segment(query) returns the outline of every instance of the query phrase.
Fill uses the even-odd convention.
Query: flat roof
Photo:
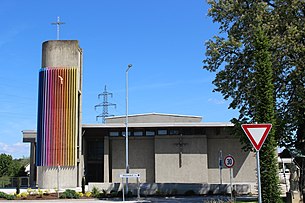
[[[153,112],[151,113],[146,113],[138,114],[134,114],[128,115],[129,119],[131,117],[146,116],[154,115],[167,116],[181,117],[185,117],[196,118],[202,119],[202,117],[201,116],[187,115],[176,114],[160,113]],[[120,115],[116,116],[106,117],[106,121],[109,117],[109,119],[116,118],[125,118],[125,115]]]
[[[185,122],[183,123],[128,123],[128,127],[134,128],[157,127],[233,127],[234,125],[233,123],[229,122]],[[82,127],[85,128],[122,128],[126,127],[125,123],[108,123],[110,124],[105,123],[102,124],[83,124]]]

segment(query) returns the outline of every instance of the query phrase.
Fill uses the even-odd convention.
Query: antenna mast
[[[104,92],[98,95],[98,98],[103,97],[103,102],[97,105],[95,105],[95,110],[100,107],[103,107],[103,112],[97,116],[96,117],[97,122],[99,118],[102,118],[102,123],[105,123],[105,118],[111,116],[115,116],[113,115],[109,115],[108,111],[108,107],[110,106],[114,106],[116,109],[116,104],[110,103],[108,101],[108,96],[111,96],[112,99],[113,94],[109,92],[107,92],[107,89],[105,84],[104,91]]]

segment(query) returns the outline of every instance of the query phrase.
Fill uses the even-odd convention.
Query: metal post
[[[257,171],[258,187],[258,203],[262,203],[261,187],[260,172],[260,160],[259,155],[259,151],[260,150],[256,151],[256,157],[257,167]]]
[[[125,202],[125,198],[124,189],[124,178],[122,178],[122,194],[123,198],[122,196],[123,202]]]
[[[125,151],[126,157],[126,172],[128,175],[129,171],[129,158],[128,154],[129,149],[128,136],[128,72],[129,70],[132,66],[132,64],[129,64],[127,69],[126,70],[126,116],[125,121],[126,126],[125,141],[126,146],[125,147],[126,153]],[[126,178],[126,193],[128,193],[128,178]]]
[[[59,199],[59,164],[57,167],[57,195]]]
[[[137,177],[137,198],[139,201],[140,197],[140,184],[139,177]]]
[[[223,161],[222,154],[222,150],[220,150],[219,155],[219,165],[220,179],[220,184],[222,184],[222,173]]]
[[[230,169],[230,181],[231,195],[231,201],[233,201],[233,188],[232,179],[233,179],[232,166]]]

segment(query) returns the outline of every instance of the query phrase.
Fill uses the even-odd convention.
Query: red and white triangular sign
[[[272,124],[244,124],[243,123],[242,128],[247,136],[251,142],[254,148],[258,151],[260,150],[263,144],[266,139],[268,134],[272,127]]]

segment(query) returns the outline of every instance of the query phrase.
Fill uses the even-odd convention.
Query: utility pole
[[[116,109],[116,104],[110,103],[108,101],[108,97],[109,95],[112,99],[113,94],[109,92],[107,92],[107,89],[105,84],[104,91],[104,92],[98,95],[98,98],[103,97],[103,102],[97,105],[95,105],[95,110],[100,107],[104,108],[103,109],[102,113],[97,116],[96,117],[97,122],[99,118],[102,118],[102,123],[105,123],[105,118],[111,116],[115,116],[113,115],[109,115],[108,111],[108,107],[110,106],[114,106]]]

